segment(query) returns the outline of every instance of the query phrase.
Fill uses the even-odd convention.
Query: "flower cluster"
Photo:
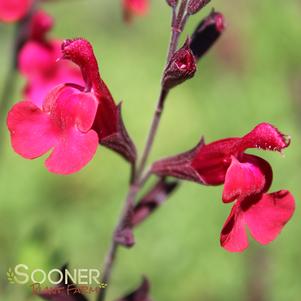
[[[165,99],[170,90],[194,76],[197,70],[197,63],[217,41],[225,29],[225,20],[221,13],[213,11],[201,21],[191,36],[187,38],[183,46],[177,48],[178,39],[188,17],[195,14],[208,4],[209,0],[194,0],[184,1],[166,0],[173,12],[172,37],[168,59],[162,78],[159,103],[141,164],[136,168],[136,148],[128,134],[121,116],[121,104],[116,105],[111,93],[100,75],[98,64],[91,44],[86,40],[81,38],[62,41],[49,39],[47,35],[53,25],[53,19],[41,10],[33,12],[27,27],[27,40],[19,53],[18,62],[19,70],[26,78],[25,100],[15,104],[8,114],[7,123],[10,132],[12,145],[16,153],[28,159],[34,159],[50,152],[45,164],[49,171],[60,174],[69,174],[79,171],[91,161],[100,144],[118,153],[131,164],[132,171],[130,200],[124,218],[115,232],[114,241],[130,248],[134,243],[133,229],[153,213],[170,195],[178,187],[178,182],[168,182],[168,176],[212,186],[224,185],[222,199],[224,203],[234,203],[231,212],[222,229],[220,240],[222,247],[232,252],[242,251],[248,247],[247,227],[255,240],[264,245],[275,239],[292,216],[295,208],[294,197],[286,190],[270,193],[273,173],[270,164],[260,157],[246,153],[248,149],[259,149],[282,152],[289,145],[290,140],[273,126],[267,123],[261,123],[243,137],[228,138],[205,144],[203,138],[195,148],[187,152],[155,162],[148,173],[160,177],[155,185],[135,204],[137,193],[144,185],[143,175],[145,164],[151,148]],[[148,10],[149,4],[148,0],[122,0],[126,20],[130,20],[135,15],[143,14]],[[5,8],[27,8],[32,1],[23,1],[24,7],[17,5],[17,0],[12,1],[10,5],[0,0],[0,17]],[[6,19],[15,19],[12,15]]]
[[[80,85],[83,85],[83,80],[80,70],[69,62],[61,60],[57,61],[61,54],[61,45],[62,41],[54,39],[50,39],[46,36],[53,26],[53,18],[44,12],[42,11],[36,11],[31,18],[27,30],[27,40],[19,51],[18,58],[18,68],[22,75],[27,79],[27,83],[24,92],[26,99],[30,100],[40,107],[48,92],[59,84],[68,82]]]
[[[100,144],[120,154],[132,166],[129,189],[121,216],[116,226],[105,263],[102,285],[108,282],[119,245],[130,248],[135,244],[134,229],[152,215],[176,190],[182,180],[192,181],[204,185],[212,186],[223,185],[222,200],[224,204],[233,203],[232,209],[220,233],[220,245],[229,252],[241,252],[248,247],[247,228],[256,241],[265,246],[276,238],[293,215],[295,208],[295,199],[287,189],[270,193],[273,177],[272,167],[267,161],[255,155],[246,152],[250,149],[282,152],[290,145],[290,138],[281,133],[275,126],[265,122],[259,124],[244,136],[227,138],[206,144],[203,138],[192,150],[154,162],[147,171],[146,166],[157,131],[164,105],[170,90],[190,79],[196,74],[198,61],[204,57],[225,30],[225,21],[222,14],[213,10],[199,23],[192,35],[188,37],[182,47],[178,47],[179,38],[189,17],[197,13],[208,4],[211,0],[166,0],[172,12],[171,40],[166,63],[162,76],[159,99],[147,140],[140,162],[137,162],[136,148],[127,131],[121,115],[121,104],[117,105],[110,91],[99,73],[99,67],[91,44],[83,38],[71,39],[60,41],[51,39],[47,36],[53,25],[53,19],[42,11],[36,11],[34,0],[0,0],[0,20],[7,22],[26,19],[26,39],[21,41],[18,54],[18,69],[26,79],[25,100],[14,105],[8,114],[7,125],[10,132],[12,146],[16,153],[28,159],[34,159],[50,152],[45,164],[50,172],[66,175],[79,171],[91,161]],[[149,0],[121,0],[125,21],[130,22],[135,15],[143,15],[149,10]],[[150,301],[150,283],[145,277],[137,289],[121,298],[117,301]],[[55,287],[63,290],[55,297],[47,291],[41,291],[39,295],[47,300],[67,300],[62,294],[67,285],[60,283]],[[157,176],[157,180],[144,195],[142,191],[149,178]],[[79,292],[74,296],[68,296],[68,300],[89,300]],[[105,300],[104,286],[101,286],[97,300],[101,301]],[[62,279],[68,284],[76,285],[69,279]]]
[[[294,213],[294,198],[286,189],[273,193],[267,193],[272,183],[272,169],[268,162],[259,157],[245,153],[246,149],[253,148],[275,151],[281,151],[289,145],[290,140],[269,123],[261,123],[250,132],[241,138],[229,138],[216,141],[206,145],[203,140],[191,151],[169,158],[161,160],[153,164],[152,169],[155,174],[162,176],[171,176],[181,179],[188,180],[207,185],[217,185],[224,184],[222,199],[224,203],[235,202],[231,212],[222,230],[221,237],[221,245],[226,249],[233,252],[242,251],[248,247],[248,243],[245,226],[248,227],[253,237],[261,244],[266,244],[274,240]]]
[[[67,59],[72,61],[80,67],[85,82],[85,86],[69,83],[62,84],[56,87],[44,98],[34,102],[30,100],[19,102],[12,108],[8,115],[7,124],[11,134],[12,146],[17,153],[28,159],[34,159],[52,150],[50,157],[46,161],[46,166],[49,171],[61,174],[68,174],[76,172],[86,165],[93,157],[97,149],[98,144],[101,143],[117,151],[127,159],[132,161],[135,154],[135,150],[123,126],[120,113],[120,107],[117,107],[107,87],[100,77],[97,62],[91,44],[83,39],[65,40],[62,45],[62,59]]]

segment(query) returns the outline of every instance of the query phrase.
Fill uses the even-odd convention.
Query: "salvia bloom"
[[[122,0],[123,10],[124,15],[124,19],[126,22],[130,22],[134,16],[142,16],[146,14],[149,10],[149,0]]]
[[[78,68],[67,61],[57,61],[61,54],[61,45],[62,41],[49,39],[47,37],[47,33],[53,28],[53,19],[43,11],[37,11],[32,17],[29,25],[28,26],[28,39],[20,51],[18,58],[18,67],[21,73],[27,79],[27,83],[24,92],[26,99],[30,100],[38,106],[41,106],[48,92],[59,84],[68,82],[76,84],[83,85],[83,81],[81,73]]]
[[[262,244],[266,244],[275,239],[294,212],[294,198],[289,192],[283,190],[275,193],[267,194],[272,182],[272,170],[268,162],[261,158],[254,155],[246,154],[245,151],[250,148],[257,148],[265,150],[281,151],[289,145],[290,140],[282,134],[274,127],[266,122],[258,125],[250,132],[241,138],[228,138],[205,145],[203,139],[197,147],[190,151],[171,158],[164,159],[155,163],[152,168],[153,172],[162,176],[172,176],[182,179],[194,181],[206,185],[217,185],[224,184],[222,199],[226,203],[235,201],[230,215],[222,230],[221,239],[221,245],[229,251],[243,251],[248,245],[245,229],[247,225],[253,237]]]
[[[32,0],[0,0],[0,22],[14,22],[19,20],[25,16],[29,10],[33,2]]]
[[[61,174],[68,174],[78,171],[88,163],[95,154],[98,144],[101,143],[117,151],[129,160],[134,160],[135,150],[126,132],[121,120],[120,107],[116,106],[108,89],[100,77],[97,62],[91,44],[83,39],[67,40],[62,44],[63,59],[69,59],[80,67],[85,83],[85,87],[68,83],[60,85],[50,92],[40,105],[29,101],[24,101],[16,104],[9,113],[7,122],[11,135],[12,146],[17,153],[28,159],[35,159],[51,150],[51,154],[46,161],[46,166],[49,171]]]

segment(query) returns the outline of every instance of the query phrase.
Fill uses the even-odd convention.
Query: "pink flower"
[[[90,161],[96,152],[98,144],[98,136],[96,132],[91,129],[94,121],[98,105],[98,101],[92,92],[85,93],[80,91],[77,87],[62,85],[52,91],[45,100],[41,108],[29,101],[25,101],[17,103],[8,114],[8,125],[11,135],[12,146],[16,152],[25,158],[32,159],[39,157],[51,150],[51,154],[46,161],[46,166],[49,171],[61,174],[68,174],[78,171]]]
[[[207,185],[217,185],[224,184],[222,199],[226,203],[235,201],[232,211],[223,228],[221,236],[221,245],[226,249],[233,252],[242,251],[248,246],[247,236],[245,230],[245,225],[249,228],[253,237],[262,244],[266,244],[275,239],[283,227],[292,216],[295,208],[293,196],[287,191],[281,191],[269,194],[267,192],[271,186],[273,173],[271,167],[267,161],[255,155],[246,154],[245,151],[250,148],[259,148],[265,150],[281,151],[289,145],[290,141],[274,127],[267,123],[260,123],[251,132],[240,138],[228,138],[205,145],[203,141],[195,148],[188,152],[156,162],[151,169],[160,176],[172,176],[182,179],[190,180]]]
[[[0,0],[0,22],[14,22],[19,20],[24,17],[30,8],[32,4],[33,0]]]
[[[80,70],[66,61],[57,61],[61,54],[61,41],[57,40],[49,40],[46,36],[53,26],[53,19],[43,11],[38,11],[32,18],[29,28],[29,39],[22,48],[19,54],[18,61],[18,66],[20,71],[28,81],[24,90],[26,98],[34,102],[36,105],[41,106],[45,97],[50,90],[59,84],[68,82],[82,85],[83,81]]]
[[[120,108],[116,106],[108,89],[100,77],[97,63],[91,44],[82,38],[73,40],[66,40],[62,45],[63,59],[70,59],[80,67],[85,83],[85,87],[74,84],[63,84],[56,87],[43,99],[38,102],[25,101],[17,103],[8,114],[7,124],[10,131],[12,145],[16,153],[28,159],[37,158],[50,151],[50,155],[46,162],[47,169],[52,172],[62,174],[69,174],[80,170],[93,158],[99,143],[103,144],[118,152],[128,160],[135,160],[135,149],[131,142],[123,125],[120,114]]]
[[[149,10],[149,0],[122,0],[122,1],[124,16],[125,21],[129,22],[132,20],[133,16],[141,16],[146,14]]]

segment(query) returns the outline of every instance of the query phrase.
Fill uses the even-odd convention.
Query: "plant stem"
[[[110,279],[112,271],[113,264],[114,264],[119,244],[116,240],[115,238],[117,231],[123,227],[125,222],[126,222],[128,216],[133,208],[134,204],[134,200],[139,188],[134,182],[130,187],[126,200],[125,204],[118,223],[113,235],[112,241],[105,260],[103,277],[101,281],[103,283],[108,283]],[[98,296],[97,300],[99,301],[103,301],[105,298],[106,293],[106,289],[101,289]]]
[[[161,89],[155,112],[152,122],[151,126],[147,140],[142,157],[137,174],[139,178],[142,174],[144,169],[151,150],[154,142],[154,139],[156,135],[161,118],[164,106],[164,103],[169,91],[167,90]]]
[[[115,262],[119,244],[116,240],[116,234],[125,224],[134,206],[134,202],[137,194],[148,178],[150,173],[147,173],[144,177],[143,174],[144,170],[155,139],[163,110],[165,101],[169,91],[162,88],[161,89],[155,112],[153,118],[151,126],[140,163],[137,170],[132,171],[131,179],[132,179],[122,213],[119,219],[113,235],[112,241],[105,260],[103,276],[101,283],[109,283],[113,266]],[[176,16],[175,8],[173,9],[172,24],[172,31],[167,58],[166,64],[163,70],[162,79],[164,75],[164,71],[172,56],[176,51],[179,38],[182,30],[187,19],[184,15],[186,8],[187,0],[182,0],[182,3],[179,9],[178,16]],[[97,301],[105,301],[106,289],[101,289],[97,297]]]

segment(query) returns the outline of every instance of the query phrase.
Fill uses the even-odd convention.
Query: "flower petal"
[[[219,185],[224,182],[226,173],[229,166],[231,162],[231,156],[236,150],[236,146],[240,139],[241,138],[230,138],[221,140],[202,146],[199,151],[196,155],[192,162],[192,166],[197,172],[205,182],[205,184],[210,185]]]
[[[72,127],[77,127],[80,131],[85,132],[91,129],[95,118],[98,106],[98,101],[93,93],[85,93],[72,86],[64,85],[58,86],[50,92],[44,102],[43,106],[43,110],[50,113],[52,119],[56,124],[61,131],[64,131]]]
[[[9,22],[13,22],[18,20],[22,18],[26,14],[30,7],[32,3],[32,0],[0,0],[0,21]]]
[[[80,132],[77,128],[71,128],[65,135],[60,138],[59,142],[52,152],[50,156],[46,161],[46,166],[49,171],[60,174],[70,174],[78,171],[86,165],[93,157],[97,149],[98,145],[98,136],[95,131],[91,130],[89,132],[85,133]]]
[[[293,214],[295,209],[295,203],[294,198],[289,191],[283,190],[277,192],[268,194],[263,194],[261,198],[254,203],[250,204],[250,200],[245,200],[243,205],[248,206],[242,210],[246,211],[244,213],[245,221],[249,228],[251,233],[255,240],[262,244],[267,244],[273,240],[278,236],[285,224],[289,221]]]
[[[124,18],[127,22],[131,21],[133,16],[136,15],[145,15],[149,10],[149,0],[123,0],[123,4]]]
[[[223,194],[222,198],[224,202],[231,202],[239,198],[244,198],[253,194],[257,194],[268,190],[271,184],[272,180],[272,170],[268,162],[256,156],[243,154],[242,158],[242,162],[238,161],[235,157],[232,156],[232,161],[230,166],[227,171],[225,179]]]
[[[41,156],[51,149],[57,143],[56,130],[52,125],[48,115],[42,111],[34,104],[28,101],[24,101],[15,105],[8,114],[7,123],[11,136],[11,142],[15,152],[28,159],[32,159]]]
[[[237,202],[232,208],[231,212],[224,225],[221,233],[220,242],[222,247],[231,252],[241,252],[248,247],[248,240],[244,224],[243,217],[240,211],[239,205]]]
[[[33,41],[29,41],[24,45],[19,54],[18,61],[18,67],[22,74],[34,79],[41,76],[46,73],[49,76],[51,76],[51,72],[58,56],[53,51],[52,47],[48,47],[47,44],[44,44]]]
[[[290,142],[290,138],[281,133],[277,128],[272,125],[268,123],[261,123],[256,126],[250,133],[241,138],[241,142],[240,147],[242,152],[243,151],[248,148],[259,148],[265,150],[280,151],[285,148],[289,146]]]
[[[26,98],[34,102],[37,106],[41,107],[47,94],[58,85],[64,83],[70,83],[82,85],[83,81],[80,70],[75,66],[70,64],[70,62],[62,60],[58,62],[56,61],[61,52],[60,49],[61,41],[52,41],[48,43],[44,43],[30,41],[26,43],[24,47],[21,49],[18,60],[19,68],[22,73],[28,80],[25,91]]]

